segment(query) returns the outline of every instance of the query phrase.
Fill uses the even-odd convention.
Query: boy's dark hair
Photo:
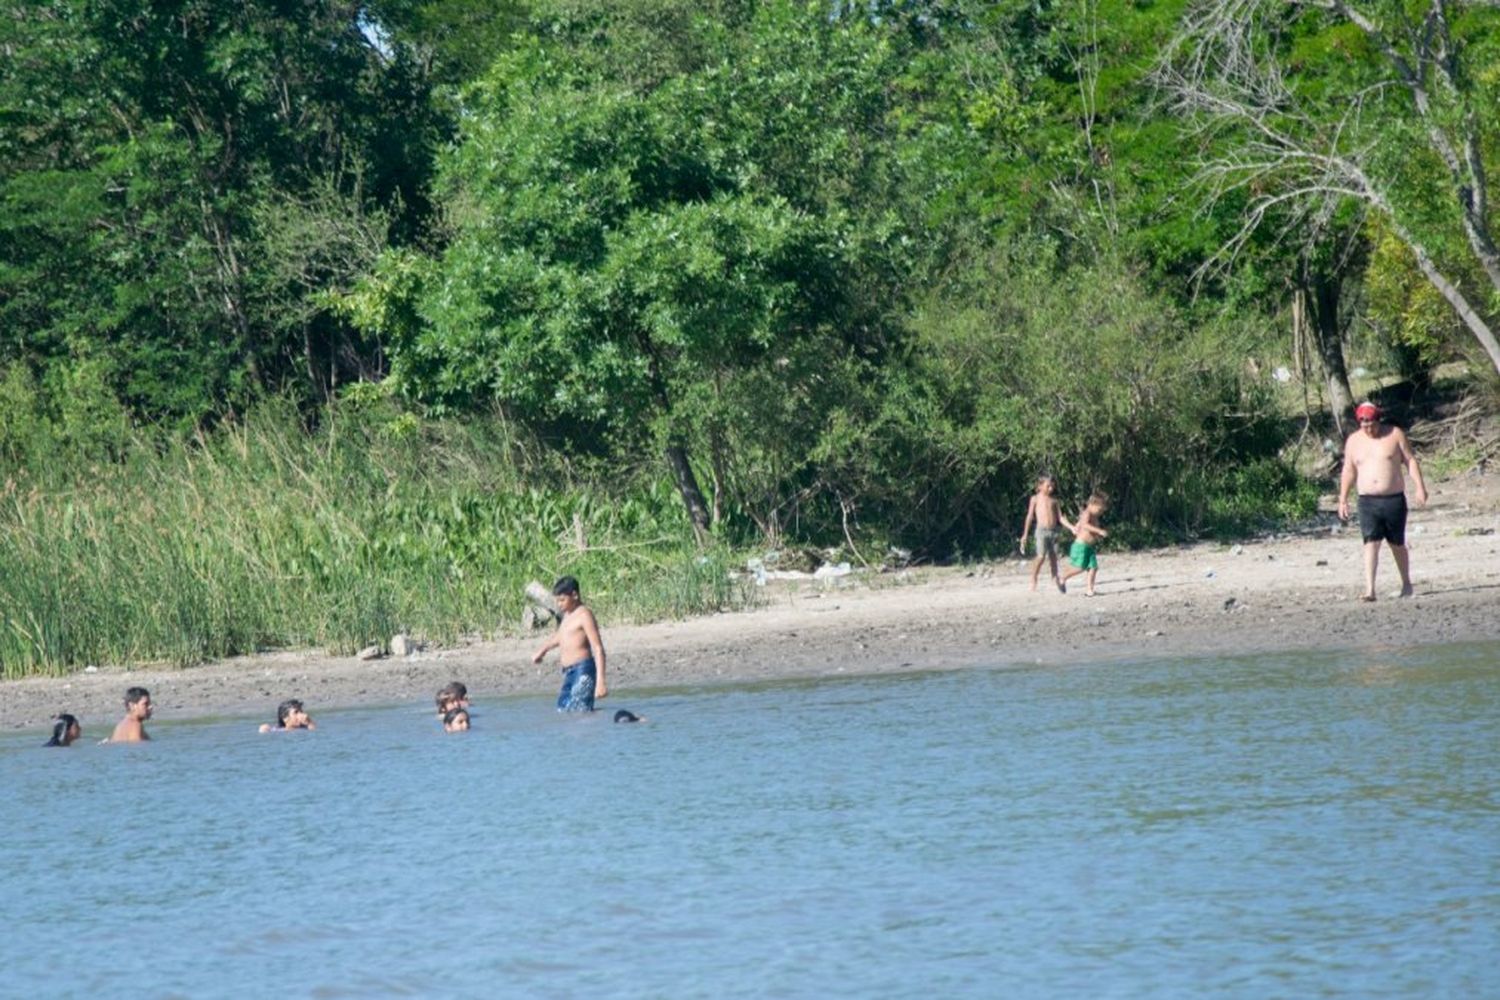
[[[450,726],[460,715],[468,718],[469,714],[467,709],[460,707],[449,710],[444,714],[443,721],[444,726]]]
[[[284,728],[286,719],[292,711],[299,711],[303,710],[303,703],[297,699],[290,699],[283,702],[278,706],[277,713],[277,720],[276,724],[277,728]]]
[[[580,593],[578,581],[572,575],[567,575],[558,579],[551,591],[554,596],[560,596],[570,594],[576,595]]]
[[[53,717],[55,722],[50,740],[44,746],[51,747],[64,745],[64,738],[69,729],[78,724],[76,717],[68,713],[61,713]]]
[[[1050,482],[1056,485],[1056,478],[1051,472],[1042,472],[1035,478],[1039,485],[1042,482]]]
[[[467,687],[461,682],[453,681],[443,686],[436,694],[435,699],[436,707],[441,711],[445,711],[444,706],[451,701],[461,700],[467,696]]]
[[[124,697],[124,703],[127,708],[139,702],[143,699],[149,697],[149,692],[145,688],[136,686],[126,690]]]

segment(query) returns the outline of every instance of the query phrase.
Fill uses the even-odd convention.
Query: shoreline
[[[975,566],[914,569],[903,578],[847,576],[831,583],[771,583],[757,609],[640,625],[600,624],[608,653],[609,695],[598,708],[633,707],[657,690],[776,680],[942,670],[1325,649],[1389,649],[1500,638],[1500,477],[1472,475],[1433,486],[1430,505],[1412,511],[1408,532],[1416,597],[1392,599],[1398,580],[1387,550],[1382,549],[1377,603],[1360,603],[1361,551],[1357,533],[1329,518],[1322,528],[1230,545],[1210,543],[1135,552],[1102,551],[1097,598],[1082,596],[1082,578],[1075,578],[1076,593],[1056,594],[1044,570],[1039,593],[1028,590],[1029,560],[1009,559]],[[299,651],[257,654],[186,668],[117,669],[0,682],[0,730],[45,732],[54,713],[69,711],[82,720],[86,738],[98,738],[120,717],[123,689],[138,684],[151,690],[158,724],[204,717],[267,718],[282,699],[300,697],[313,715],[345,708],[410,703],[428,706],[436,689],[453,678],[465,682],[476,705],[495,697],[555,697],[560,675],[555,656],[537,667],[529,659],[545,633],[536,633],[370,661]]]

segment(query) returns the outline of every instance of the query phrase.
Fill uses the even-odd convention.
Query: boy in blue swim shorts
[[[558,579],[552,591],[563,617],[555,633],[534,653],[533,663],[540,664],[550,649],[559,648],[564,671],[557,703],[558,711],[593,711],[595,699],[607,697],[605,652],[594,613],[582,602],[577,580],[570,575]]]

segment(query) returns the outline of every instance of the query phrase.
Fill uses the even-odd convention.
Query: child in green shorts
[[[1087,572],[1085,596],[1094,596],[1098,569],[1097,548],[1099,541],[1108,537],[1108,532],[1100,526],[1100,520],[1108,504],[1108,497],[1101,493],[1092,493],[1085,507],[1079,514],[1075,524],[1062,517],[1062,522],[1073,534],[1075,539],[1070,549],[1068,559],[1070,567],[1061,578],[1060,585],[1065,589],[1067,581],[1078,574]]]

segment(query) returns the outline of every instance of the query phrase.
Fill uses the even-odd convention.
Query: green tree
[[[281,322],[287,304],[272,302],[274,294],[293,294],[312,306],[319,290],[282,281],[265,267],[278,245],[264,204],[289,199],[306,202],[334,178],[344,199],[356,198],[365,214],[390,212],[399,239],[419,232],[431,144],[440,133],[426,99],[426,81],[402,50],[380,53],[360,28],[361,6],[351,0],[321,0],[306,4],[173,0],[143,5],[125,0],[9,2],[0,16],[0,106],[6,114],[0,148],[0,359],[41,369],[87,357],[104,365],[106,382],[139,416],[194,422],[238,407],[262,388],[290,383],[308,390],[305,335],[324,337],[317,354],[335,358],[348,337],[330,311],[312,326]]]
[[[1226,244],[1230,252],[1285,207],[1290,226],[1330,214],[1340,202],[1357,202],[1375,212],[1407,248],[1426,279],[1449,304],[1499,372],[1500,353],[1490,304],[1465,290],[1467,274],[1484,283],[1491,299],[1500,294],[1500,255],[1490,229],[1489,188],[1496,150],[1493,135],[1495,109],[1500,106],[1500,14],[1489,4],[1438,0],[1416,5],[1390,0],[1358,4],[1341,0],[1291,5],[1265,0],[1249,3],[1203,0],[1187,16],[1164,77],[1179,109],[1195,126],[1225,139],[1221,153],[1205,162],[1203,175],[1215,191],[1250,195],[1239,233]]]
[[[508,54],[469,95],[460,141],[440,167],[451,241],[413,292],[417,324],[393,330],[392,373],[409,395],[440,408],[466,410],[495,404],[577,448],[664,454],[695,527],[705,532],[722,504],[705,499],[694,455],[708,455],[716,488],[731,489],[750,474],[733,466],[745,454],[806,455],[834,391],[807,393],[815,361],[842,373],[878,357],[891,336],[891,318],[906,289],[902,276],[920,241],[890,196],[899,173],[879,135],[886,117],[893,50],[886,32],[866,22],[837,23],[809,8],[773,2],[738,30],[707,16],[676,24],[626,83],[608,71],[619,52],[594,53],[596,32],[620,30],[616,21],[565,24],[531,47]],[[800,393],[813,409],[798,421],[764,396]],[[780,412],[782,418],[755,429],[734,424]],[[784,475],[799,461],[789,457],[762,464]],[[632,45],[642,24],[625,18]]]

